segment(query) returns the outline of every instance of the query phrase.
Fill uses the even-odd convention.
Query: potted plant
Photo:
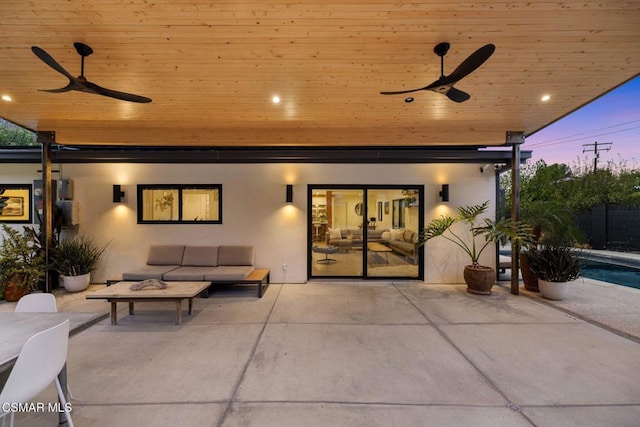
[[[569,284],[578,278],[580,270],[580,260],[575,254],[572,248],[562,243],[546,244],[540,249],[531,255],[531,267],[538,277],[539,281],[538,284],[543,297],[554,300],[561,300],[567,297],[569,288]]]
[[[479,265],[479,259],[484,250],[492,243],[509,241],[522,245],[528,244],[531,240],[531,228],[526,224],[519,222],[514,223],[509,219],[505,218],[497,221],[486,218],[481,221],[477,218],[488,210],[489,202],[485,201],[481,204],[457,208],[457,215],[453,217],[444,215],[431,221],[420,235],[419,241],[421,245],[432,238],[440,236],[450,241],[465,251],[472,263],[464,267],[464,278],[467,285],[467,291],[476,294],[489,295],[496,278],[495,269],[491,267]],[[453,231],[452,227],[459,222],[465,224],[471,234],[471,242],[467,241]],[[484,237],[484,242],[477,242],[476,238],[480,236]]]
[[[575,224],[574,214],[564,205],[553,201],[523,201],[520,214],[520,219],[532,227],[532,240],[520,253],[520,267],[525,289],[535,292],[539,292],[538,277],[531,267],[531,257],[535,256],[540,244],[551,241],[579,242],[582,238],[581,232]]]
[[[43,278],[46,271],[46,266],[44,255],[35,242],[30,233],[26,233],[22,234],[18,231],[4,224],[2,226],[4,234],[2,245],[0,248],[0,287],[6,301],[15,302],[27,293],[37,290],[38,284]]]
[[[58,272],[61,276],[63,285],[68,292],[75,292],[84,290],[90,285],[90,274],[98,268],[100,259],[105,250],[107,245],[99,247],[90,237],[80,234],[73,237],[62,240],[58,245],[52,258],[52,268]]]

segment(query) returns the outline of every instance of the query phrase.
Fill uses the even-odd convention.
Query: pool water
[[[582,260],[580,274],[585,277],[629,287],[640,289],[640,269],[619,265],[600,262],[592,260]]]

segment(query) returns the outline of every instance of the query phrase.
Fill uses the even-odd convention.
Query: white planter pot
[[[538,283],[539,289],[543,297],[553,300],[562,300],[566,298],[568,294],[571,285],[574,281],[568,282],[550,282],[539,279]]]
[[[85,274],[77,276],[61,276],[63,279],[64,288],[69,292],[79,292],[87,289],[90,283],[90,273]]]

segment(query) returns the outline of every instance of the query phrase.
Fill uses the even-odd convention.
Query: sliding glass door
[[[336,277],[343,278],[383,278],[423,279],[422,249],[417,246],[418,231],[423,228],[422,186],[332,186],[310,185],[308,198],[309,248],[308,278]]]

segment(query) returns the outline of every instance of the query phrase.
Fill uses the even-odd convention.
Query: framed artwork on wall
[[[0,184],[0,222],[15,223],[32,223],[32,209],[31,205],[32,195],[32,184]]]

